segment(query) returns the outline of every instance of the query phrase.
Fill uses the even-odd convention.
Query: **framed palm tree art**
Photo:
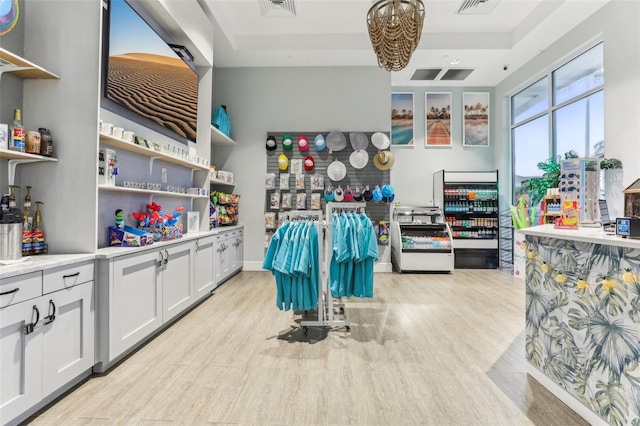
[[[463,132],[462,145],[465,147],[488,147],[490,142],[490,94],[487,92],[465,92],[463,95]]]
[[[450,92],[435,92],[429,93],[428,91],[425,95],[425,147],[452,147],[452,137],[451,133],[452,113],[451,104],[452,96]]]

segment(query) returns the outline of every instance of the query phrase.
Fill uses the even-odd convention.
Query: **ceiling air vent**
[[[413,74],[410,78],[410,80],[416,80],[420,81],[435,80],[436,78],[443,69],[437,68],[439,69],[416,69]]]
[[[458,81],[466,79],[473,71],[473,69],[448,69],[445,73],[440,79],[442,82],[447,80],[452,81]]]
[[[262,16],[269,17],[287,17],[296,16],[294,0],[259,0],[260,7]]]
[[[490,14],[496,7],[500,0],[464,0],[458,9],[457,14],[468,15],[483,15]]]

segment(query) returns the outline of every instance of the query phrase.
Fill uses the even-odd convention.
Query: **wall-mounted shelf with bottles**
[[[196,199],[208,199],[209,197],[205,195],[194,195],[174,192],[166,191],[161,191],[127,187],[106,185],[98,185],[99,189],[104,191],[123,192],[134,193],[152,196],[155,195],[171,197],[185,198]]]
[[[59,79],[60,77],[53,73],[19,56],[12,53],[5,49],[0,48],[0,76],[6,72],[11,73],[22,79]]]
[[[232,146],[236,145],[236,142],[216,128],[215,126],[211,125],[211,143],[214,145],[225,145]]]
[[[152,149],[135,144],[121,139],[115,138],[109,135],[100,134],[100,142],[111,147],[125,150],[131,152],[136,153],[150,157],[152,160],[157,159],[189,168],[193,170],[209,170],[209,167],[202,164],[195,163],[191,161]]]

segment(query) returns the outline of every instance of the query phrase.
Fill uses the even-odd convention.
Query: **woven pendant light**
[[[404,69],[408,64],[412,54],[419,43],[423,26],[425,13],[424,5],[421,0],[380,0],[371,7],[367,15],[367,23],[369,35],[373,49],[377,57],[379,66],[389,71],[398,71]]]

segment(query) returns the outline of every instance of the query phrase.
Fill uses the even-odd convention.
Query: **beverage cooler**
[[[391,236],[391,255],[394,268],[397,272],[412,271],[437,271],[450,272],[454,268],[453,245],[450,228],[443,218],[441,208],[435,207],[395,206],[392,211],[390,228]]]
[[[450,227],[452,235],[455,260],[455,268],[495,269],[499,267],[498,256],[499,230],[498,171],[474,172],[465,172],[441,170],[435,173],[433,187],[434,204],[441,207],[444,211],[445,221]]]

